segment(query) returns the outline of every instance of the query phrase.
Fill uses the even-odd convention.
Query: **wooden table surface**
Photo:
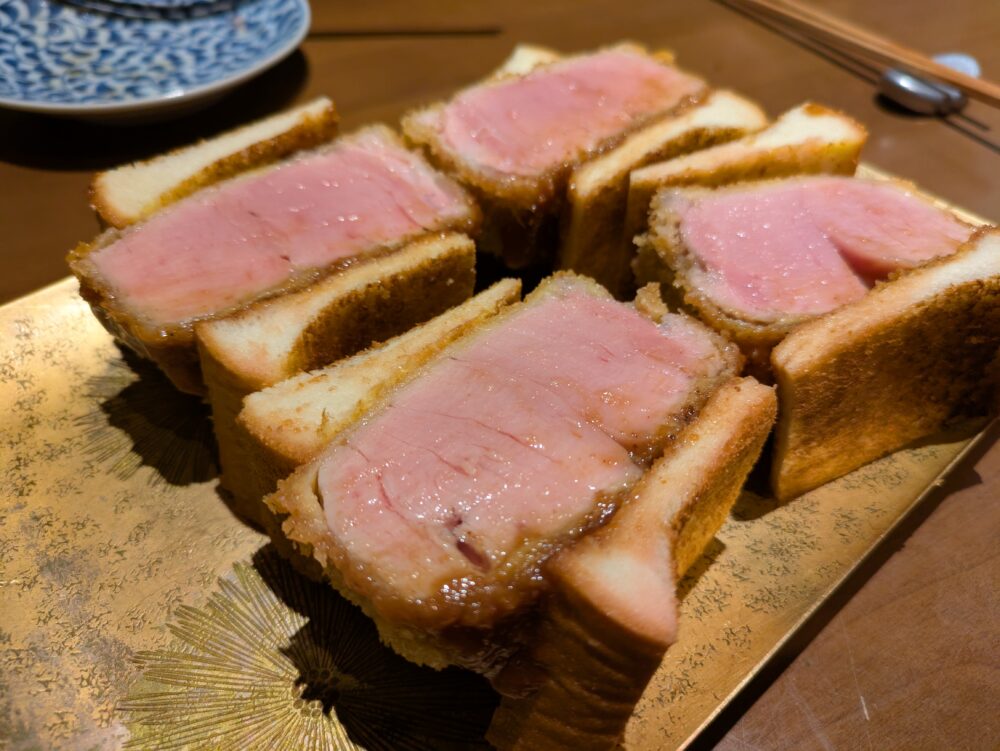
[[[964,115],[947,121],[911,116],[877,102],[871,70],[801,44],[710,0],[612,0],[508,2],[374,0],[366,3],[314,0],[313,31],[301,50],[269,72],[208,109],[168,123],[122,127],[101,126],[0,111],[0,303],[65,276],[64,252],[98,230],[85,198],[92,171],[147,156],[323,93],[335,98],[346,130],[373,120],[394,121],[408,107],[440,97],[494,68],[517,42],[534,42],[569,51],[630,39],[675,50],[682,65],[760,101],[772,115],[809,98],[840,108],[868,124],[871,135],[864,159],[986,217],[1000,220],[1000,112],[973,102]],[[1000,747],[1000,545],[1000,450],[994,428],[981,446],[895,539],[806,631],[805,637],[704,734],[698,745],[736,751],[755,749],[984,749]],[[1000,1],[952,0],[946,7],[933,0],[834,1],[823,6],[926,52],[962,50],[977,56],[987,76],[1000,81]]]

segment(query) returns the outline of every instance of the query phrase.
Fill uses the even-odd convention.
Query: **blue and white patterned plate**
[[[279,62],[296,48],[309,30],[310,14],[307,0],[235,0],[213,13],[176,20],[145,20],[86,9],[86,2],[51,0],[0,0],[0,106],[51,114],[101,119],[154,116],[209,100]]]

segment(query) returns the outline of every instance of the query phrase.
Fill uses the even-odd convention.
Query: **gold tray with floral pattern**
[[[381,646],[371,624],[330,589],[300,578],[274,553],[266,538],[233,516],[218,488],[209,417],[201,401],[176,392],[155,368],[122,352],[92,316],[72,280],[65,280],[0,309],[0,473],[0,749],[299,749],[487,749],[483,734],[497,699],[482,679],[460,670],[435,672],[410,665]],[[971,446],[966,437],[939,437],[882,459],[784,506],[747,491],[695,570],[682,582],[681,633],[646,691],[627,730],[625,748],[646,751],[683,747],[720,711]]]

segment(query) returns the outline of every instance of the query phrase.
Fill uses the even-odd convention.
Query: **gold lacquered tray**
[[[300,579],[272,553],[265,538],[233,517],[217,489],[208,415],[198,400],[181,395],[153,368],[124,357],[77,295],[75,282],[66,280],[0,309],[0,403],[4,404],[0,468],[0,748],[167,749],[478,748],[495,699],[480,680],[459,671],[436,673],[410,666],[380,646],[371,626],[330,590]],[[747,491],[692,577],[682,583],[681,633],[635,712],[626,737],[627,749],[668,749],[688,743],[968,448],[970,439],[927,444],[887,457],[783,507]]]
[[[496,700],[482,679],[455,669],[438,673],[413,667],[381,646],[370,623],[329,589],[299,578],[273,553],[266,538],[237,520],[218,491],[209,417],[200,401],[177,393],[155,369],[122,354],[79,297],[74,280],[66,280],[0,309],[0,619],[0,749],[459,749],[487,747],[482,737]],[[681,633],[639,704],[626,733],[625,748],[648,751],[686,746],[960,458],[975,439],[940,437],[882,459],[785,506],[746,491],[696,570],[682,583]]]

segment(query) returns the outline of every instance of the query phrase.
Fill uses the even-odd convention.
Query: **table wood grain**
[[[1000,219],[1000,112],[977,103],[949,121],[911,116],[879,103],[872,83],[876,72],[780,34],[721,4],[707,0],[542,0],[504,3],[434,0],[430,2],[315,0],[312,34],[297,52],[274,69],[209,108],[170,122],[129,126],[103,126],[0,111],[0,302],[12,299],[66,275],[64,252],[99,230],[87,204],[87,187],[93,171],[154,154],[324,93],[335,99],[346,130],[374,120],[394,122],[405,109],[438,98],[494,68],[517,42],[534,42],[571,52],[627,38],[674,50],[683,66],[759,100],[772,115],[809,98],[837,107],[865,122],[872,133],[864,158],[986,218]],[[911,523],[809,627],[810,644],[799,642],[704,735],[697,745],[735,751],[766,749],[983,749],[1000,748],[1000,595],[1000,504],[1000,450],[995,427],[973,457],[947,481]],[[962,50],[977,56],[987,76],[1000,81],[1000,4],[994,0],[953,0],[945,5],[933,0],[832,0],[823,6],[928,53]]]

